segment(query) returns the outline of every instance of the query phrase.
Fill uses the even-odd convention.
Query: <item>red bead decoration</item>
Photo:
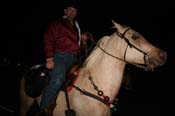
[[[107,95],[106,97],[105,95],[104,100],[108,102],[109,101],[109,97]]]
[[[99,90],[98,93],[99,96],[102,96],[103,95],[103,91]]]

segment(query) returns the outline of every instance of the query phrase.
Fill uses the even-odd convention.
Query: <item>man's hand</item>
[[[50,70],[54,68],[54,62],[53,58],[48,58],[46,61],[46,68]]]
[[[88,39],[92,41],[93,42],[94,42],[92,34],[88,32],[86,32],[81,35],[82,41],[82,42],[86,42]]]

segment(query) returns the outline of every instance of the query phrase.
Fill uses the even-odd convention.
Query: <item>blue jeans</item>
[[[54,56],[54,60],[55,64],[54,69],[49,71],[50,76],[50,80],[46,88],[45,88],[41,102],[41,109],[44,109],[45,108],[54,102],[55,102],[54,99],[57,95],[57,94],[61,89],[65,82],[66,78],[66,73],[71,66],[77,62],[77,56],[70,53],[64,52],[56,52]]]

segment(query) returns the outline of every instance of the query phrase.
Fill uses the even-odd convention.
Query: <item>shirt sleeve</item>
[[[55,46],[56,42],[55,41],[56,33],[56,29],[55,28],[56,24],[54,23],[52,23],[48,25],[48,28],[44,35],[44,47],[46,60],[48,58],[53,58],[53,57],[55,50]]]

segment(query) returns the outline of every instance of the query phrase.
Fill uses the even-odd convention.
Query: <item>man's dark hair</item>
[[[79,9],[79,4],[77,0],[66,0],[65,3],[64,8],[71,7],[78,9]]]

